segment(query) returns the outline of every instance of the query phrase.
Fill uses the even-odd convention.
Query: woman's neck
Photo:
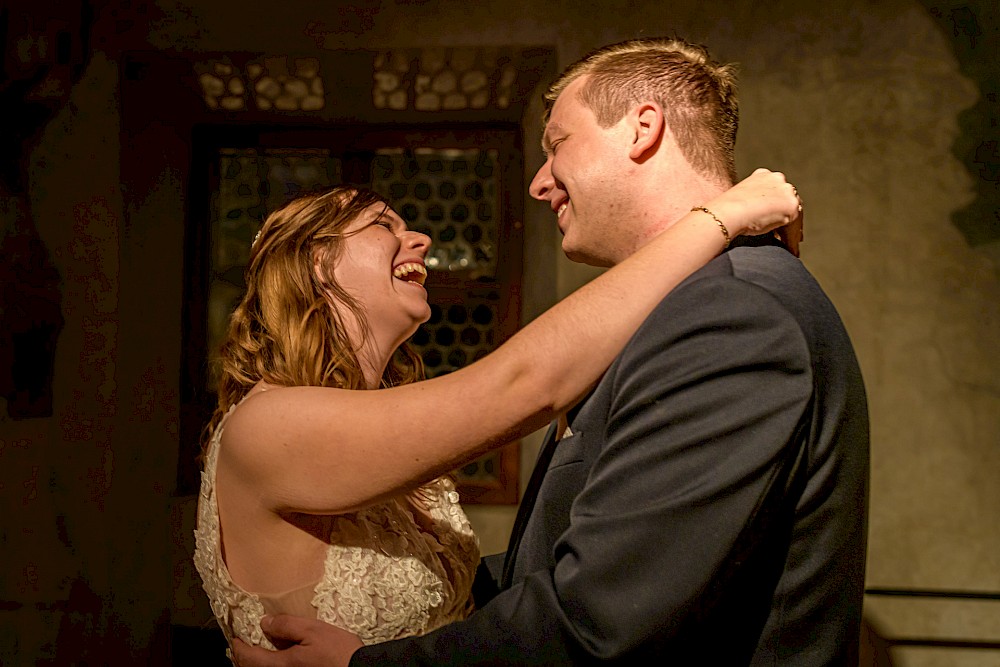
[[[357,357],[365,382],[366,389],[376,389],[380,387],[382,377],[388,364],[391,354],[387,354],[378,349],[378,345],[376,341],[368,340],[357,353]]]

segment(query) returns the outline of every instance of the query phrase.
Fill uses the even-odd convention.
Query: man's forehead
[[[568,130],[565,124],[560,124],[559,119],[565,119],[572,116],[571,112],[567,111],[567,105],[581,104],[579,97],[580,89],[585,86],[588,78],[586,74],[576,78],[566,85],[553,102],[548,114],[546,125],[543,132],[542,141],[542,149],[548,152],[553,137],[567,134]]]

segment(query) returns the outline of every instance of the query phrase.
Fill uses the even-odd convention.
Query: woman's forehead
[[[377,220],[382,220],[387,221],[405,228],[406,224],[399,214],[392,209],[387,203],[381,202],[376,202],[367,207],[352,223],[350,227],[360,227],[371,223]]]

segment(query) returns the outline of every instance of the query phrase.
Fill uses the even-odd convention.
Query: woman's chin
[[[430,310],[428,307],[426,314],[418,317],[415,317],[411,325],[406,329],[402,338],[403,341],[407,341],[416,333],[420,326],[422,324],[426,322],[430,319]]]
[[[413,321],[412,330],[409,335],[412,335],[420,325],[428,321],[431,315],[431,309],[430,304],[424,301],[421,307],[416,308],[411,311]]]

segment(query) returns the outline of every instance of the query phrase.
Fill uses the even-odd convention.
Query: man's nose
[[[551,156],[543,164],[536,173],[529,187],[529,192],[532,197],[538,200],[545,200],[547,196],[555,186],[555,182],[551,169]]]

